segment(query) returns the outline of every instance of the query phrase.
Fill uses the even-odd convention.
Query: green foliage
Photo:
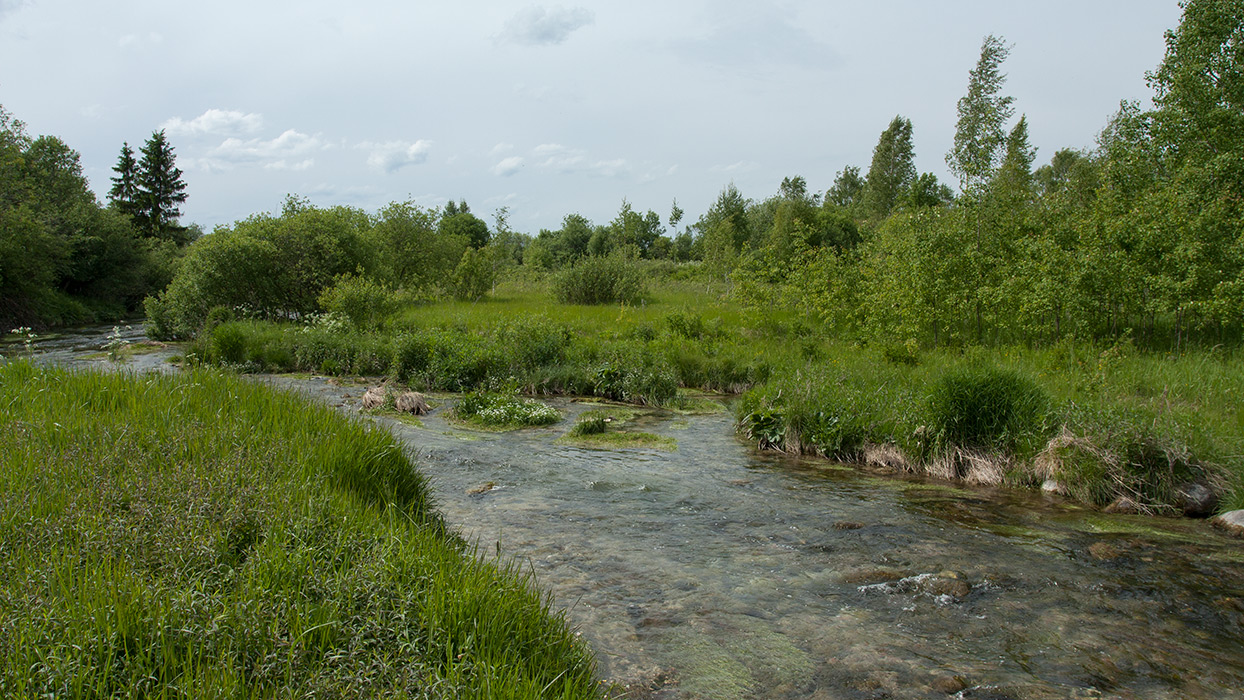
[[[609,416],[607,412],[596,410],[590,410],[580,414],[568,434],[577,437],[581,436],[602,434],[606,432]]]
[[[503,393],[485,392],[469,392],[462,397],[452,410],[453,416],[460,420],[488,427],[505,428],[546,425],[558,422],[562,417],[557,410],[538,401]]]
[[[927,399],[927,420],[934,450],[961,447],[1031,455],[1042,447],[1054,428],[1050,399],[1047,393],[1032,380],[1012,370],[981,366],[957,370],[939,377],[931,387]]]
[[[0,108],[0,324],[37,326],[78,323],[117,318],[136,307],[145,296],[167,280],[168,272],[180,254],[175,243],[171,248],[154,245],[141,237],[124,214],[100,207],[83,174],[78,154],[54,135],[32,138],[26,134],[25,125]]]
[[[454,697],[531,697],[601,698],[591,654],[518,566],[484,556],[448,533],[432,507],[426,479],[390,435],[257,383],[201,371],[172,376],[63,372],[21,362],[0,366],[0,399],[10,419],[0,423],[0,491],[6,503],[0,534],[6,550],[0,565],[0,619],[4,620],[4,653],[0,658],[0,693],[7,697],[108,697],[129,695],[247,698],[393,696],[431,687]]]
[[[464,252],[461,260],[453,272],[450,283],[450,287],[455,298],[465,301],[478,301],[486,295],[495,282],[495,272],[489,251],[470,248]]]
[[[641,272],[635,261],[623,252],[616,252],[607,256],[588,256],[561,273],[554,279],[554,293],[559,303],[588,305],[609,304],[638,304],[644,300],[647,293]]]
[[[324,289],[317,301],[325,312],[342,316],[357,328],[364,329],[375,329],[400,306],[400,299],[394,292],[383,285],[362,276],[348,273],[338,277],[333,285]]]
[[[917,175],[914,163],[913,132],[911,120],[896,116],[881,136],[875,149],[862,194],[862,206],[866,216],[879,219],[885,217],[905,196],[914,183]]]

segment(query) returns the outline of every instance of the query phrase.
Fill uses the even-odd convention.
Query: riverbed
[[[1218,533],[1203,521],[1104,514],[1055,497],[894,476],[856,466],[758,453],[735,438],[729,413],[694,415],[652,410],[629,426],[676,440],[676,448],[599,450],[559,443],[578,413],[597,406],[564,398],[550,401],[566,418],[554,426],[502,433],[466,429],[443,419],[455,397],[436,396],[434,412],[415,423],[375,416],[408,447],[431,478],[438,506],[449,522],[486,554],[520,561],[598,654],[602,674],[635,698],[1244,698],[1244,541]],[[43,361],[115,367],[99,349],[112,327],[67,334],[39,344]],[[329,377],[262,377],[358,416],[364,385]],[[166,368],[172,350],[153,349],[128,361],[135,372]],[[121,333],[135,343],[141,328]]]

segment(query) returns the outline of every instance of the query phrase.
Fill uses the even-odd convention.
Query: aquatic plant
[[[464,395],[451,411],[452,415],[459,420],[490,427],[515,427],[547,425],[561,420],[561,414],[555,409],[538,401],[509,394],[486,392],[471,392]]]

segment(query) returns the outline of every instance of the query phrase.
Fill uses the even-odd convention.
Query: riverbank
[[[749,314],[694,285],[669,282],[644,306],[589,307],[557,304],[539,285],[512,284],[479,303],[444,302],[404,308],[369,330],[330,317],[310,325],[225,320],[209,326],[187,352],[193,360],[258,372],[313,372],[331,375],[387,375],[393,382],[421,390],[502,390],[534,396],[587,395],[645,405],[679,406],[689,389],[744,394],[737,405],[739,429],[756,447],[851,462],[869,461],[895,469],[964,481],[1053,491],[1099,507],[1166,515],[1188,513],[1200,516],[1244,507],[1244,414],[1236,408],[1244,392],[1244,368],[1236,351],[1213,348],[1174,354],[1141,351],[1126,342],[1103,347],[1067,344],[1046,348],[940,348],[856,344],[838,341],[791,313]]]
[[[5,555],[0,561],[0,693],[7,697],[148,695],[277,697],[409,694],[413,697],[602,697],[592,656],[522,568],[480,554],[448,530],[432,504],[426,479],[391,435],[281,391],[216,372],[200,370],[169,376],[67,370],[15,361],[0,365],[0,513]]]

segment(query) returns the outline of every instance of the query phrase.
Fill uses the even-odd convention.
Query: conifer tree
[[[113,168],[118,176],[111,178],[113,184],[108,194],[108,198],[111,205],[120,212],[133,216],[137,215],[139,194],[138,187],[138,164],[134,156],[133,150],[128,146],[128,142],[124,142],[117,163]]]
[[[183,229],[177,222],[181,214],[179,205],[187,200],[186,184],[182,178],[182,171],[176,167],[174,150],[162,130],[153,133],[143,146],[138,167],[138,211],[136,223],[146,236],[162,238],[176,238]]]

